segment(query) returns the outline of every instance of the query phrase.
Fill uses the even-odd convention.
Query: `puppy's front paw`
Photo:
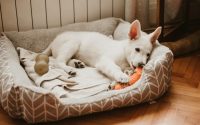
[[[121,74],[117,74],[116,77],[116,81],[122,83],[128,83],[130,78],[129,77],[129,76],[124,73],[119,73]]]
[[[114,88],[117,83],[116,81],[112,81],[110,85],[108,87],[109,90],[115,89]]]
[[[125,70],[124,69],[124,73],[128,75],[129,76],[130,76],[135,72],[132,70],[127,70],[129,69]]]
[[[68,74],[72,77],[76,76],[76,71],[72,71],[74,70],[68,72]]]

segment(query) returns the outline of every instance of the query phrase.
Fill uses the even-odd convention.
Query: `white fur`
[[[152,50],[154,42],[150,42],[153,38],[157,38],[159,35],[160,29],[155,33],[148,35],[140,35],[141,33],[140,24],[138,20],[137,20],[132,23],[132,28],[137,28],[137,37],[130,37],[136,39],[129,39],[116,42],[115,40],[99,33],[95,32],[65,32],[57,36],[54,40],[44,52],[44,53],[49,55],[52,54],[52,56],[56,58],[58,67],[62,68],[68,72],[76,70],[66,65],[66,64],[71,58],[75,58],[83,61],[86,65],[97,68],[101,72],[112,79],[120,82],[125,83],[129,81],[129,77],[122,71],[129,67],[136,68],[140,63],[147,64],[147,53],[150,53]],[[136,52],[135,48],[140,48],[140,52]]]

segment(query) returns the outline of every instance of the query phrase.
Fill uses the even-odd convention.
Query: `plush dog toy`
[[[43,54],[38,54],[35,59],[36,62],[34,66],[34,69],[37,74],[42,75],[48,72],[49,68],[49,64],[48,66],[49,61],[49,57],[47,55]]]
[[[141,76],[142,72],[142,68],[141,67],[137,67],[134,71],[134,73],[130,76],[130,80],[127,84],[121,83],[114,83],[116,84],[112,87],[111,88],[111,89],[116,90],[122,89],[129,86],[133,84],[138,80],[139,80],[139,79]]]

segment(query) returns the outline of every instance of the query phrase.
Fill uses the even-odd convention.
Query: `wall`
[[[125,15],[125,11],[129,11],[126,9],[132,8],[130,4],[131,3],[126,3],[127,1],[131,2],[131,0],[0,0],[0,31],[21,31],[42,28],[48,28],[57,27],[71,23],[80,22],[90,21],[113,16],[115,17],[119,17],[124,19],[127,18],[127,20],[132,20],[134,19],[130,17],[130,13],[128,17]],[[127,6],[128,4],[128,7],[124,7]]]

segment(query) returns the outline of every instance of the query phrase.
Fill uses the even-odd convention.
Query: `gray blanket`
[[[108,90],[108,87],[110,83],[110,80],[100,73],[94,68],[88,67],[81,69],[76,69],[77,73],[76,77],[70,77],[65,71],[61,69],[55,68],[54,63],[55,65],[55,61],[56,60],[51,57],[50,56],[49,67],[49,71],[45,74],[41,76],[37,74],[34,70],[35,60],[37,53],[23,49],[24,48],[18,48],[20,59],[20,60],[26,71],[31,80],[33,80],[36,85],[52,91],[52,93],[56,95],[59,98],[66,98],[64,97],[73,98],[79,98],[88,97]]]

